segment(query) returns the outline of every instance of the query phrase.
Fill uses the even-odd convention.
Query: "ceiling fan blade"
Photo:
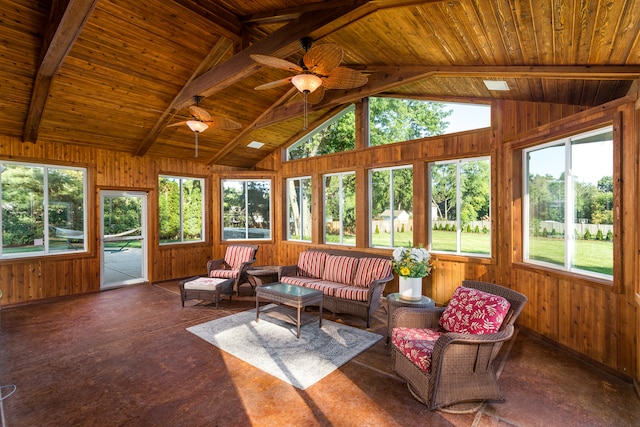
[[[241,124],[233,120],[227,118],[221,117],[213,116],[208,120],[204,121],[209,127],[217,129],[237,129],[241,127]]]
[[[367,83],[368,79],[367,76],[358,71],[345,67],[336,67],[326,78],[322,78],[324,87],[328,89],[349,89],[359,87]]]
[[[178,122],[167,125],[167,127],[173,127],[177,126],[186,125],[187,121],[182,121]]]
[[[286,70],[292,72],[299,72],[303,71],[302,67],[290,61],[271,56],[258,54],[250,54],[251,59],[263,65],[269,66],[275,68]]]
[[[288,77],[283,79],[263,84],[258,86],[253,89],[258,90],[262,90],[269,89],[282,86],[288,84],[290,84],[292,77]]]
[[[324,87],[320,86],[314,91],[308,94],[307,95],[307,101],[311,104],[317,104],[323,99],[325,91]]]
[[[197,119],[201,121],[207,121],[211,119],[211,117],[209,113],[205,110],[204,109],[197,106],[191,106],[187,107],[193,116]]]
[[[303,56],[303,61],[307,69],[312,72],[320,75],[327,76],[337,67],[339,66],[343,58],[343,49],[339,46],[335,44],[321,44],[313,47]]]

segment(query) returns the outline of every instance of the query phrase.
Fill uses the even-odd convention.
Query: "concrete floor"
[[[0,402],[7,426],[400,426],[640,426],[640,402],[631,383],[584,361],[521,329],[510,348],[501,370],[499,384],[507,399],[505,403],[488,403],[476,414],[456,415],[431,411],[411,397],[404,382],[391,370],[391,349],[382,340],[306,390],[299,390],[218,349],[186,331],[187,327],[244,310],[256,309],[249,286],[242,287],[240,299],[224,300],[217,311],[212,304],[189,300],[182,309],[175,282],[161,285],[139,285],[0,311],[0,384],[17,386],[16,392]],[[387,314],[381,309],[375,313],[370,330],[385,335]],[[337,316],[336,320],[364,329],[364,320],[347,316]]]

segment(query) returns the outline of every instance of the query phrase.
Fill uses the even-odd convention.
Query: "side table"
[[[389,344],[391,335],[391,330],[392,328],[391,323],[394,311],[400,307],[405,307],[424,308],[435,307],[435,302],[430,298],[423,295],[419,301],[414,301],[404,300],[400,298],[400,293],[392,293],[387,296],[387,303],[388,307],[387,311],[388,315],[388,323],[386,340],[386,344]]]
[[[256,288],[263,285],[276,282],[278,281],[279,270],[280,266],[254,266],[247,270],[248,279],[254,293]]]

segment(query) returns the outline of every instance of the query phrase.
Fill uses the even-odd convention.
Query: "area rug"
[[[305,315],[307,323],[302,326],[300,338],[296,338],[296,326],[281,319],[283,311],[289,308],[270,305],[261,308],[260,321],[256,322],[256,310],[250,310],[187,328],[187,330],[215,346],[268,373],[300,389],[304,390],[371,346],[381,339],[381,335],[323,319],[322,328],[318,328],[318,316]]]

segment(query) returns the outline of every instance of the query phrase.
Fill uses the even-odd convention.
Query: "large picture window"
[[[459,254],[466,254],[478,256],[489,256],[491,252],[491,225],[490,221],[491,179],[490,158],[472,158],[459,160],[438,162],[430,164],[431,194],[431,238],[430,247],[432,251],[449,252]]]
[[[0,162],[0,187],[2,206],[2,231],[1,258],[48,255],[87,250],[86,215],[86,169],[57,166],[35,165],[20,163]]]
[[[340,112],[287,148],[287,160],[292,160],[313,157],[355,149],[355,106],[350,106]]]
[[[346,245],[355,245],[356,223],[355,225],[356,213],[356,181],[354,172],[347,172],[343,173],[323,175],[324,189],[324,237],[325,243],[332,243]]]
[[[613,132],[610,127],[555,141],[523,152],[524,176],[524,261],[569,271],[611,279],[613,275],[613,201],[614,197],[613,178]]]
[[[311,241],[312,237],[312,183],[310,177],[303,177],[299,178],[291,178],[286,180],[288,222],[287,235],[287,240]]]
[[[413,167],[403,167],[370,170],[371,215],[370,222],[371,237],[370,246],[375,247],[408,247],[413,246]]]
[[[187,242],[200,242],[204,240],[204,179],[166,176],[159,176],[159,198],[158,202],[160,235],[160,244],[165,244]]]
[[[271,239],[271,180],[239,180],[222,180],[223,215],[222,222],[223,227],[222,236],[224,240],[262,240]]]

